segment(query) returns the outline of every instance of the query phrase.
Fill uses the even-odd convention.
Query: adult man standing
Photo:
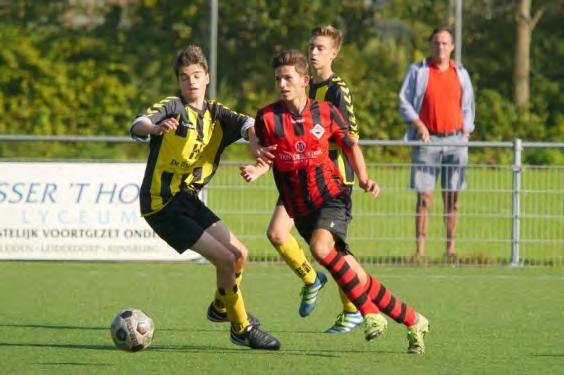
[[[449,145],[455,142],[467,142],[469,135],[474,129],[475,106],[473,89],[469,75],[463,66],[452,61],[450,57],[454,48],[452,31],[446,27],[439,27],[433,31],[429,39],[432,47],[432,56],[410,66],[405,76],[399,95],[400,112],[406,122],[410,124],[406,136],[407,140],[421,140],[425,142],[442,143],[439,147],[419,146],[413,148],[410,187],[417,191],[416,215],[416,257],[425,256],[425,244],[428,222],[428,212],[431,204],[436,178],[440,174],[446,226],[446,256],[455,256],[455,238],[458,221],[458,191],[465,189],[466,181],[466,167],[468,159],[468,148]]]

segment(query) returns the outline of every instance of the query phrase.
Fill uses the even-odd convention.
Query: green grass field
[[[214,269],[208,264],[1,262],[0,266],[0,353],[2,374],[327,374],[554,374],[563,372],[564,364],[564,297],[564,273],[558,268],[532,268],[368,267],[386,286],[429,317],[433,326],[427,340],[427,352],[423,357],[405,354],[407,344],[403,327],[391,321],[388,333],[374,342],[366,343],[360,329],[345,335],[321,334],[340,309],[334,282],[323,291],[317,308],[309,318],[298,317],[299,282],[284,265],[249,263],[244,277],[243,286],[247,308],[261,319],[263,328],[279,338],[284,346],[280,352],[253,351],[229,343],[227,325],[208,322],[204,315],[213,293]],[[120,309],[131,306],[142,308],[152,315],[157,327],[153,346],[147,351],[131,354],[113,349],[108,327],[113,316]]]

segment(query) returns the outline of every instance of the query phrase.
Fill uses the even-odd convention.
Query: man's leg
[[[445,220],[446,230],[446,256],[455,255],[455,241],[458,222],[458,211],[459,207],[458,198],[458,191],[443,191],[442,193],[444,205]]]
[[[425,244],[427,232],[428,224],[429,210],[432,200],[433,196],[433,192],[427,192],[425,193],[417,193],[416,214],[415,218],[416,236],[416,256],[421,257],[425,256]]]
[[[465,189],[466,185],[466,170],[468,162],[468,147],[456,147],[452,146],[447,148],[442,161],[441,174],[441,184],[444,209],[446,232],[446,256],[455,255],[455,241],[459,217],[459,196],[458,192]],[[452,142],[468,142],[468,138],[463,135],[452,136]]]
[[[412,164],[410,176],[410,188],[416,190],[417,194],[415,223],[416,241],[416,257],[422,257],[425,255],[425,245],[429,218],[428,214],[432,199],[437,176],[440,171],[441,153],[440,148],[436,147],[422,146],[412,148]]]

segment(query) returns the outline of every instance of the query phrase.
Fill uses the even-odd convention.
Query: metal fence
[[[415,215],[416,193],[409,188],[410,163],[379,163],[367,160],[370,175],[380,184],[382,191],[380,197],[374,199],[357,188],[353,190],[353,220],[349,229],[349,242],[355,254],[368,263],[409,264],[413,262],[433,263],[535,265],[564,265],[564,166],[555,165],[545,166],[522,165],[521,160],[523,148],[564,148],[564,144],[529,143],[516,140],[512,142],[470,142],[470,148],[481,147],[505,148],[513,151],[513,164],[469,164],[467,171],[467,189],[459,193],[459,222],[456,240],[457,257],[445,257],[446,239],[443,205],[438,185],[430,210],[425,259],[415,259]],[[242,184],[237,167],[243,162],[225,162],[210,185],[206,195],[208,204],[231,226],[233,230],[248,246],[254,259],[278,259],[275,251],[266,239],[265,232],[277,198],[273,179],[269,176],[251,184]],[[364,147],[407,147],[421,144],[416,142],[384,141],[362,141]]]
[[[470,148],[471,156],[474,148],[493,148],[512,152],[513,161],[506,164],[468,164],[467,189],[460,193],[459,223],[456,240],[457,258],[444,257],[446,239],[442,199],[439,186],[435,190],[435,196],[430,209],[430,221],[428,230],[425,263],[536,265],[564,265],[564,165],[533,166],[522,164],[523,149],[550,148],[564,151],[564,143],[537,143],[516,141],[510,142],[476,142],[462,143],[457,146]],[[395,163],[376,162],[367,157],[369,173],[380,185],[382,190],[380,197],[374,199],[357,188],[353,190],[353,220],[349,229],[349,242],[354,254],[367,263],[411,264],[415,250],[415,192],[409,189],[409,162]],[[271,176],[266,176],[253,184],[247,184],[239,177],[238,166],[247,161],[224,161],[206,190],[205,198],[209,206],[230,226],[233,231],[249,248],[251,259],[265,261],[279,261],[278,255],[266,238],[265,232],[277,198],[277,193]],[[128,137],[56,137],[0,136],[0,141],[21,141],[106,142],[110,143],[129,142]],[[362,148],[379,147],[404,148],[422,144],[418,142],[362,140]]]

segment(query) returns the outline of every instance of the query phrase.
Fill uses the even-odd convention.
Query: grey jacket
[[[399,110],[405,122],[410,125],[405,136],[405,140],[414,140],[418,139],[417,133],[415,127],[411,125],[411,121],[417,118],[421,108],[426,90],[429,76],[429,69],[426,58],[422,61],[417,63],[411,64],[405,75],[403,83],[399,93]],[[475,105],[473,87],[467,70],[460,64],[455,64],[456,73],[459,79],[462,91],[461,106],[464,131],[470,133],[474,132],[475,126],[474,122],[475,116]]]

